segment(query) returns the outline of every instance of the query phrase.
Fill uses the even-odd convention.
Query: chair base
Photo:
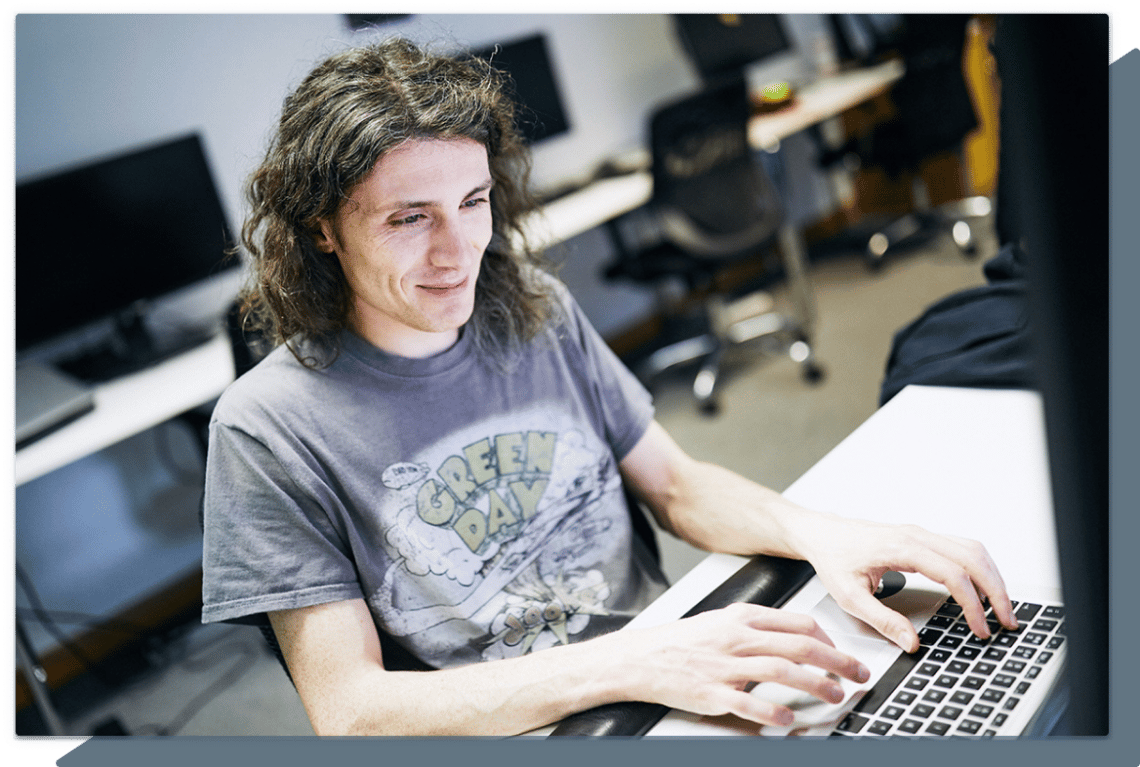
[[[701,413],[711,415],[719,412],[718,389],[723,380],[722,371],[725,355],[734,347],[769,339],[782,340],[785,353],[801,366],[801,373],[805,381],[812,384],[820,383],[825,375],[822,366],[817,362],[807,334],[798,322],[785,315],[772,310],[766,293],[748,295],[730,304],[711,302],[706,307],[709,328],[706,332],[671,343],[653,352],[637,369],[638,377],[648,386],[661,374],[676,367],[699,362],[700,366],[692,385],[692,394]],[[743,314],[741,306],[761,310]]]
[[[988,215],[992,209],[992,204],[986,196],[964,198],[932,209],[920,209],[898,219],[872,234],[866,244],[865,257],[870,268],[877,269],[881,267],[888,256],[897,252],[909,245],[924,241],[942,232],[949,232],[964,257],[973,258],[977,253],[977,240],[969,219]]]

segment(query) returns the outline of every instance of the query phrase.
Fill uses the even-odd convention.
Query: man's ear
[[[336,241],[335,234],[331,225],[327,218],[318,219],[317,226],[312,229],[312,237],[314,246],[321,252],[333,255],[336,251]]]

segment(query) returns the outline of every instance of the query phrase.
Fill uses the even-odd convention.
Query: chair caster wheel
[[[699,410],[701,414],[707,417],[711,417],[715,416],[719,413],[720,409],[719,403],[714,400],[706,400],[698,404]]]
[[[808,384],[816,385],[822,382],[825,377],[825,372],[823,368],[816,364],[809,364],[804,366],[802,373],[803,378]]]

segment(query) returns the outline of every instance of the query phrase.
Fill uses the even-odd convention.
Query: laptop
[[[15,387],[16,400],[15,427],[16,448],[19,449],[50,433],[92,410],[95,404],[92,387],[54,368],[41,363],[31,362],[17,365]]]
[[[941,586],[913,573],[906,576],[905,586],[881,601],[910,618],[920,637],[920,650],[909,655],[842,610],[814,576],[784,607],[811,615],[829,635],[838,648],[861,659],[872,671],[871,681],[860,685],[841,678],[846,695],[840,704],[828,704],[802,692],[774,683],[760,683],[750,694],[791,707],[797,719],[788,727],[761,726],[730,716],[706,717],[673,710],[647,733],[653,736],[765,735],[799,737],[1012,737],[1046,735],[1065,710],[1065,687],[1060,683],[1067,647],[1063,605],[1056,591],[1013,595],[1020,627],[1015,633],[1004,629],[990,616],[991,638],[985,641],[973,635],[962,616],[962,610]]]

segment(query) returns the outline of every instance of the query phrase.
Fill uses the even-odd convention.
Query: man
[[[759,723],[790,724],[792,712],[743,692],[749,682],[774,680],[835,703],[843,696],[834,675],[864,682],[868,670],[835,647],[812,619],[744,604],[648,630],[615,631],[665,589],[664,578],[632,530],[623,488],[642,498],[664,529],[701,548],[742,554],[765,553],[809,560],[840,605],[910,651],[919,643],[911,623],[871,595],[885,570],[920,571],[950,588],[978,635],[989,636],[978,592],[988,596],[1001,623],[1016,626],[1001,577],[979,543],[810,512],[731,472],[689,458],[654,420],[649,396],[603,344],[566,292],[518,244],[519,217],[525,210],[525,152],[514,129],[511,103],[487,65],[432,56],[401,40],[336,55],[317,67],[286,101],[275,141],[250,184],[251,216],[242,233],[257,274],[246,304],[279,346],[224,393],[213,416],[205,502],[204,621],[269,619],[314,728],[320,734],[507,734],[527,731],[599,704],[640,699],[704,714],[732,713]],[[439,671],[393,670],[392,658],[405,653]]]

